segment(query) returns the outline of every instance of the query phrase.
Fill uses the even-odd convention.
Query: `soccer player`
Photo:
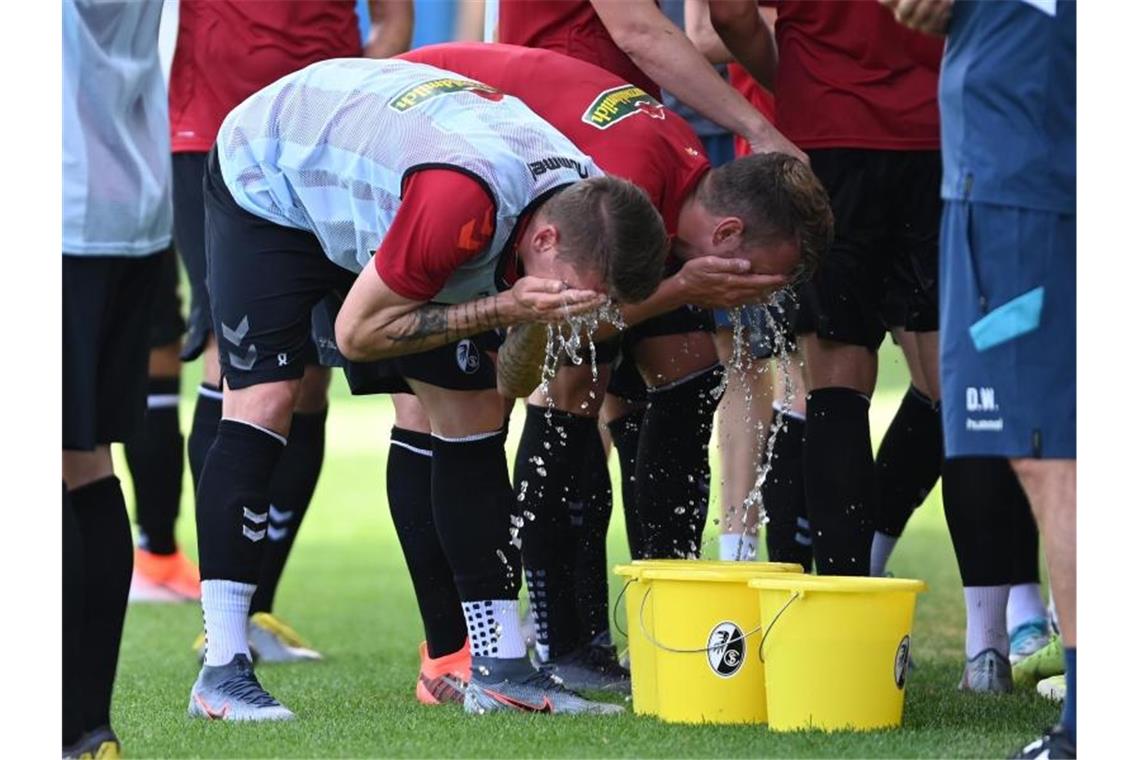
[[[1022,749],[1019,757],[1076,757],[1076,430],[1076,293],[1076,3],[1065,0],[1056,3],[887,0],[900,22],[927,32],[948,35],[939,92],[943,116],[943,199],[941,286],[942,332],[941,361],[947,458],[983,456],[1008,458],[1026,493],[1042,534],[1065,650],[1065,695],[1060,724]]]
[[[62,498],[63,555],[62,756],[117,757],[121,746],[111,726],[110,708],[132,569],[132,539],[124,498],[113,468],[109,444],[130,439],[140,428],[146,406],[148,336],[152,295],[160,277],[161,253],[170,246],[171,224],[166,101],[158,48],[161,2],[69,0],[63,4],[63,365]]]
[[[297,2],[249,2],[238,0],[184,0],[180,3],[178,36],[170,76],[170,136],[173,159],[176,246],[184,260],[192,294],[189,330],[181,357],[188,362],[202,355],[204,369],[187,446],[193,482],[197,488],[205,456],[214,439],[222,412],[218,342],[213,331],[210,303],[207,291],[202,184],[207,153],[225,116],[248,96],[282,76],[319,60],[346,57],[388,57],[408,49],[413,16],[409,0],[374,0],[370,4],[373,25],[366,46],[362,42],[354,3],[334,0],[304,0]],[[286,450],[271,479],[266,546],[258,579],[258,590],[250,607],[249,635],[260,662],[314,661],[322,656],[273,613],[276,591],[289,555],[314,493],[323,460],[330,374],[315,352],[303,358],[306,368]],[[194,647],[200,650],[204,640],[200,636]]]
[[[521,571],[517,545],[510,534],[513,497],[506,469],[502,401],[493,385],[473,393],[468,369],[478,371],[482,358],[469,339],[492,330],[534,322],[555,322],[600,308],[606,296],[634,304],[653,292],[661,276],[666,240],[660,217],[644,193],[629,182],[602,176],[592,160],[512,96],[433,67],[402,61],[338,59],[312,65],[257,92],[229,114],[220,129],[205,180],[208,280],[215,330],[230,344],[221,355],[224,413],[198,483],[198,523],[207,646],[204,665],[191,693],[189,712],[194,716],[240,720],[288,719],[294,715],[262,689],[252,671],[245,627],[267,529],[270,475],[282,457],[299,392],[313,306],[329,295],[346,294],[335,323],[338,348],[350,362],[381,360],[375,374],[411,388],[422,403],[432,429],[431,518],[465,614],[473,664],[464,707],[474,713],[505,711],[620,713],[621,707],[585,701],[530,665],[521,637],[517,600]],[[498,352],[498,364],[524,371],[529,329],[511,331]]]
[[[177,253],[171,248],[162,253],[161,275],[154,298],[149,331],[150,350],[148,367],[147,410],[141,430],[124,445],[126,461],[133,481],[138,542],[135,552],[130,599],[144,601],[182,601],[199,599],[200,591],[197,565],[177,546],[174,531],[180,505],[184,464],[184,439],[180,427],[178,409],[181,368],[180,354],[181,338],[186,326],[178,292],[179,267]]]
[[[661,211],[683,265],[643,303],[623,309],[625,321],[632,326],[681,304],[728,305],[762,300],[802,266],[809,269],[830,236],[830,215],[824,190],[805,165],[782,153],[756,156],[711,171],[692,128],[645,91],[593,65],[547,51],[510,46],[450,44],[416,50],[401,57],[430,63],[481,80],[518,97],[592,156],[609,173],[630,179],[645,189]],[[539,643],[548,647],[554,670],[570,683],[612,686],[623,678],[591,649],[591,634],[583,608],[600,602],[604,625],[607,601],[604,568],[600,593],[594,591],[587,606],[579,600],[585,580],[575,572],[582,539],[575,532],[574,496],[583,489],[580,482],[587,467],[608,481],[594,422],[599,398],[590,399],[589,368],[573,402],[556,399],[548,426],[544,398],[532,395],[515,470],[520,509],[534,516],[523,522],[523,550],[533,602],[538,608]],[[424,618],[429,657],[451,654],[459,640],[458,610],[438,583],[429,558],[437,556],[430,534],[400,528],[422,519],[406,476],[397,492],[388,492],[398,532],[420,540],[405,551]],[[413,472],[415,456],[425,459],[434,453],[415,426],[415,417],[399,405],[390,459],[404,463],[399,472]],[[700,411],[671,401],[669,388],[650,398],[665,408],[661,423],[691,429],[688,419]],[[606,515],[588,550],[600,545],[603,569]],[[572,466],[576,441],[589,445],[580,469]],[[646,488],[663,500],[676,500],[675,494]],[[429,658],[424,670],[435,669]]]

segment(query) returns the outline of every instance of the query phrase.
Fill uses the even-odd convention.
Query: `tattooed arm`
[[[496,362],[497,384],[499,393],[507,398],[518,398],[528,396],[540,384],[547,340],[547,326],[541,323],[532,323],[513,327],[499,350]]]
[[[567,314],[588,311],[601,305],[602,297],[592,291],[568,289],[562,282],[534,277],[523,277],[508,291],[484,298],[455,305],[441,305],[406,299],[393,291],[382,281],[374,266],[365,266],[350,291],[336,319],[336,336],[338,347],[346,358],[353,361],[368,361],[425,351],[489,330],[528,322],[557,321]]]

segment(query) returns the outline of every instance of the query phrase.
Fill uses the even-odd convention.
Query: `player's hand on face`
[[[942,35],[946,33],[949,22],[953,0],[880,0],[880,2],[892,12],[899,23],[912,29],[934,35]]]
[[[586,313],[599,308],[605,301],[605,295],[592,290],[572,288],[562,281],[531,276],[526,276],[519,279],[510,290],[519,323],[530,322],[558,323],[567,317]]]
[[[750,263],[744,259],[730,259],[713,256],[705,256],[689,260],[682,267],[680,275],[687,303],[707,308],[730,308],[746,304],[764,302],[774,292],[790,283],[790,277],[784,275],[756,274],[750,272]]]

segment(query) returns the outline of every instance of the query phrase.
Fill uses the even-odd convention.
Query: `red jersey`
[[[404,181],[400,206],[373,259],[373,264],[384,283],[400,296],[417,301],[429,301],[442,289],[449,278],[462,264],[483,252],[492,240],[496,216],[494,202],[480,182],[460,171],[437,168],[415,171]],[[503,277],[509,285],[514,283],[514,269],[512,265]]]
[[[550,51],[500,44],[450,43],[419,48],[397,58],[426,63],[482,82],[518,98],[593,159],[604,172],[629,180],[644,189],[662,216],[668,233],[674,235],[681,206],[710,166],[700,140],[686,122],[643,90],[596,66]]]
[[[660,100],[660,88],[619,48],[597,14],[589,0],[499,0],[499,43],[510,44],[555,51],[596,65],[639,87]]]
[[[731,61],[728,65],[729,82],[745,99],[767,119],[771,122],[775,122],[775,99],[771,92],[760,84],[741,66]],[[745,156],[751,153],[751,147],[747,140],[739,135],[734,135],[734,152],[737,157]]]
[[[938,150],[940,145],[937,87],[943,40],[906,29],[876,0],[778,0],[775,33],[780,58],[775,88],[778,129],[802,149],[843,147],[875,149]]]
[[[322,59],[359,56],[363,53],[354,0],[292,0],[288,2],[264,2],[249,0],[180,0],[179,25],[169,84],[169,110],[172,152],[205,152],[211,148],[223,118],[245,98],[285,75]]]

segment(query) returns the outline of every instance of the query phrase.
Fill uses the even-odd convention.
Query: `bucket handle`
[[[612,618],[614,626],[620,634],[628,640],[629,636],[627,631],[623,630],[618,620],[618,611],[622,599],[626,593],[630,585],[635,582],[635,579],[631,578],[624,583],[615,600],[612,612]]]
[[[668,652],[682,654],[691,654],[706,653],[715,648],[726,646],[737,641],[742,641],[762,630],[761,624],[748,632],[716,645],[689,649],[670,647],[658,641],[648,632],[644,620],[644,610],[652,590],[651,586],[642,598],[639,613],[639,623],[643,636],[656,647]]]
[[[764,645],[769,635],[774,628],[778,620],[782,615],[795,600],[801,597],[801,591],[793,591],[787,601],[775,616],[762,637],[759,649],[759,658],[761,662],[765,662],[763,651]]]

